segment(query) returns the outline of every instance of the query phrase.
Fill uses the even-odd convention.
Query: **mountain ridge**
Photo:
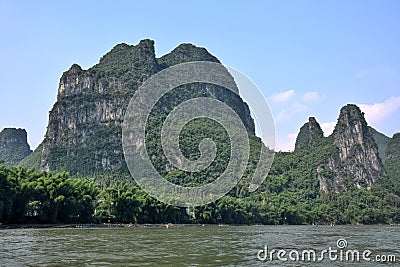
[[[206,49],[189,44],[181,44],[169,53],[159,58],[155,56],[154,41],[147,39],[140,41],[138,45],[119,44],[113,47],[110,51],[100,58],[99,63],[84,71],[78,64],[74,64],[61,75],[58,91],[57,100],[49,114],[49,121],[42,147],[40,169],[47,170],[68,171],[72,174],[91,174],[103,171],[128,173],[123,154],[121,140],[121,127],[128,104],[131,98],[144,81],[162,69],[181,63],[192,61],[205,61],[220,62],[217,58],[209,53]],[[254,123],[250,116],[250,111],[246,103],[237,95],[215,85],[198,83],[183,86],[177,89],[182,93],[172,93],[160,100],[164,106],[157,111],[162,113],[178,104],[178,99],[203,96],[213,97],[225,102],[238,113],[250,133],[254,135]]]
[[[369,188],[378,182],[386,173],[383,162],[380,157],[380,153],[385,150],[390,138],[386,139],[384,135],[367,125],[364,115],[356,105],[352,104],[348,104],[341,108],[339,116],[333,132],[329,137],[323,137],[323,133],[318,123],[314,117],[310,117],[308,122],[302,126],[296,139],[296,149],[300,149],[305,146],[308,149],[312,149],[319,145],[328,144],[331,146],[330,151],[323,162],[317,166],[317,170],[320,186],[320,190],[326,193],[331,192],[339,192],[347,190],[350,182],[353,186]],[[376,139],[381,143],[379,148]]]

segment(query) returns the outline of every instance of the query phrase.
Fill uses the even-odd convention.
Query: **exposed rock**
[[[99,63],[87,70],[83,70],[79,65],[75,64],[67,71],[63,73],[59,84],[57,100],[49,114],[49,122],[44,140],[42,144],[40,170],[61,170],[68,171],[72,174],[89,174],[106,171],[119,172],[127,171],[123,154],[121,139],[122,131],[121,127],[127,106],[135,91],[152,75],[163,69],[176,64],[191,61],[208,61],[219,62],[217,58],[208,53],[206,49],[187,44],[180,45],[170,53],[158,59],[156,58],[154,48],[154,40],[143,40],[137,45],[119,44],[100,59]],[[249,109],[239,96],[213,85],[203,84],[197,84],[190,87],[193,92],[200,91],[210,96],[221,99],[236,110],[250,132],[254,133],[254,123],[251,118]]]
[[[341,109],[337,124],[333,133],[333,143],[335,148],[325,163],[318,167],[318,176],[320,183],[320,189],[325,192],[339,192],[347,189],[348,185],[352,184],[358,187],[363,187],[368,188],[375,184],[380,176],[384,175],[385,171],[378,152],[378,148],[373,137],[372,133],[365,120],[363,114],[356,105],[347,105]]]
[[[319,124],[314,117],[310,117],[308,122],[303,125],[300,129],[299,133],[296,139],[295,148],[296,149],[297,149],[306,145],[307,145],[312,147],[317,145],[323,137],[323,132]]]
[[[0,160],[3,160],[5,165],[10,166],[15,166],[23,159],[31,153],[30,147],[27,141],[27,133],[25,129],[5,128],[0,133]]]

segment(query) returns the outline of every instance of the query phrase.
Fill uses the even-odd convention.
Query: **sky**
[[[7,127],[25,128],[28,132],[28,141],[32,149],[39,145],[45,134],[49,113],[56,100],[58,84],[62,74],[75,62],[86,69],[97,63],[102,56],[118,43],[138,44],[141,39],[154,39],[157,57],[166,54],[182,43],[191,43],[205,48],[223,63],[240,71],[252,80],[261,90],[268,102],[274,116],[276,131],[276,149],[284,151],[293,150],[296,135],[309,116],[314,116],[323,128],[325,135],[329,135],[335,124],[341,107],[349,103],[358,104],[365,114],[368,124],[390,137],[400,129],[400,1],[338,0],[322,1],[191,1],[9,1],[0,0],[0,101],[0,129]]]

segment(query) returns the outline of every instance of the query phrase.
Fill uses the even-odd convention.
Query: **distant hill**
[[[314,117],[310,117],[308,122],[303,125],[300,129],[299,133],[296,139],[295,148],[296,149],[298,149],[304,146],[312,147],[318,144],[320,140],[324,137],[323,132],[319,124]]]
[[[386,152],[386,156],[387,158],[385,162],[385,169],[386,169],[389,176],[388,183],[389,188],[390,188],[396,193],[400,196],[400,133],[397,133],[393,135],[393,136],[390,140],[387,147]]]
[[[391,138],[379,132],[373,128],[371,127],[369,127],[372,132],[373,137],[378,147],[379,155],[383,163],[384,162],[385,162],[387,157],[386,153],[386,149],[391,139]]]
[[[378,182],[379,178],[385,175],[384,167],[378,151],[377,143],[374,138],[376,136],[379,140],[381,147],[383,144],[383,135],[367,126],[364,116],[356,105],[349,104],[342,108],[333,133],[330,137],[324,137],[321,128],[314,118],[310,118],[308,123],[302,126],[296,141],[296,149],[316,150],[320,147],[325,147],[325,154],[317,155],[321,157],[321,162],[316,166],[316,171],[320,186],[320,190],[326,193],[331,192],[340,192],[346,190],[350,184],[360,187],[368,188]]]
[[[0,160],[2,160],[6,166],[16,166],[18,163],[32,152],[28,143],[27,142],[27,133],[25,129],[5,128],[0,133]]]
[[[18,163],[18,166],[29,168],[34,168],[38,169],[40,165],[42,150],[43,147],[41,143],[35,150],[23,159]]]

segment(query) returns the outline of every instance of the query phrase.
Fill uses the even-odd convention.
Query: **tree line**
[[[252,193],[245,191],[246,183],[242,182],[228,194],[216,202],[204,206],[187,209],[164,204],[151,197],[132,182],[118,182],[106,184],[94,179],[78,177],[70,177],[68,173],[39,172],[21,167],[10,167],[0,166],[0,223],[15,224],[42,223],[186,223],[245,224],[301,224],[322,223],[351,224],[400,223],[400,197],[381,186],[377,185],[370,190],[355,188],[339,194],[322,194],[315,190],[318,182],[311,183],[302,176],[295,176],[291,173],[280,173],[276,164],[259,191]],[[281,154],[277,160],[277,165],[283,159]],[[288,159],[285,155],[285,165]]]

